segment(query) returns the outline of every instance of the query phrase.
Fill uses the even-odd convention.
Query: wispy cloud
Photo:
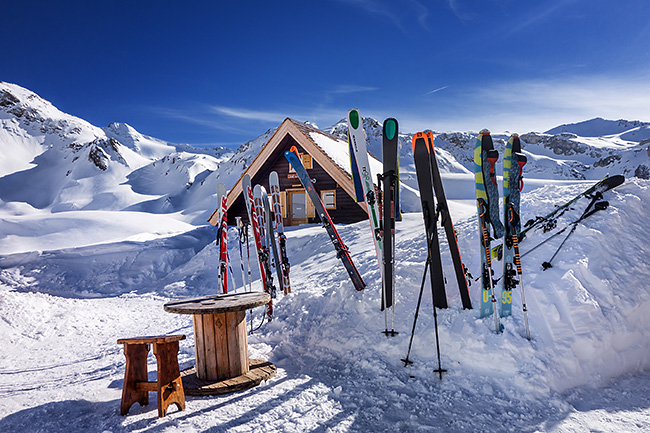
[[[447,5],[456,16],[461,22],[465,22],[469,21],[475,17],[475,13],[466,11],[462,5],[460,0],[447,0]]]
[[[503,34],[506,38],[524,29],[529,28],[538,23],[542,22],[558,11],[576,2],[578,0],[562,0],[548,4],[549,3],[539,3],[537,7],[532,9],[527,16],[515,21],[513,25],[509,27],[508,31]],[[448,0],[452,2],[456,0]]]
[[[150,107],[149,111],[168,119],[198,125],[220,131],[236,134],[244,134],[250,131],[248,129],[236,126],[231,123],[225,122],[220,118],[213,116],[206,116],[207,109],[204,108],[191,110],[190,109],[184,110],[156,107]]]
[[[378,90],[378,88],[374,87],[358,85],[339,85],[334,87],[331,93],[340,94],[349,94],[353,93],[373,91]]]
[[[211,106],[210,108],[213,112],[224,116],[242,119],[266,122],[280,122],[287,116],[279,112],[253,110],[249,109],[220,106]]]
[[[385,2],[380,0],[337,0],[346,4],[351,4],[365,11],[389,20],[395,25],[402,29],[402,25],[397,15],[392,9],[393,4],[389,2]]]
[[[428,95],[439,92],[440,91],[444,90],[448,88],[448,86],[444,86],[433,90],[426,93],[425,96]]]
[[[413,20],[413,14],[416,14],[416,19],[422,27],[428,30],[429,28],[428,24],[429,10],[420,0],[406,0],[408,7],[404,8],[404,2],[397,2],[393,0],[336,0],[347,5],[352,5],[366,12],[387,20],[400,29],[405,31],[404,21]]]

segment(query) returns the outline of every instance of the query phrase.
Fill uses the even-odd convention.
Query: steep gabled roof
[[[292,119],[286,118],[235,183],[227,195],[227,204],[229,208],[242,193],[242,179],[247,174],[253,177],[263,166],[280,144],[284,142],[287,135],[291,136],[339,185],[348,195],[355,198],[355,191],[351,172],[349,150],[347,141]],[[381,173],[381,162],[369,154],[371,169],[372,173]],[[217,224],[215,211],[208,220],[213,225]],[[357,203],[361,208],[365,211],[364,203]]]

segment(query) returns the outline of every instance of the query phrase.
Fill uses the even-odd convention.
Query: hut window
[[[325,191],[321,191],[321,199],[325,208],[328,209],[336,209],[336,191],[334,190],[323,190]]]
[[[304,154],[300,154],[301,158],[301,161],[304,167],[304,168],[308,170],[313,168],[313,161],[311,155],[310,155],[306,153],[302,153]],[[290,163],[289,165],[289,173],[295,173],[295,171],[292,165]]]
[[[313,164],[311,155],[304,153],[306,154],[302,154],[302,160],[303,166],[307,169],[311,169],[313,168]]]

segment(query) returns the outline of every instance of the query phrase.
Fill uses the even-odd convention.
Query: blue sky
[[[348,108],[358,107],[363,115],[376,118],[397,117],[402,131],[415,132],[422,129],[476,131],[484,129],[515,132],[542,131],[561,124],[597,117],[650,121],[650,3],[646,0],[433,0],[173,1],[59,1],[3,2],[0,23],[2,46],[0,80],[16,83],[40,94],[62,110],[102,127],[113,121],[128,123],[144,134],[179,143],[237,146],[277,125],[286,117],[311,121],[325,128],[345,117]]]

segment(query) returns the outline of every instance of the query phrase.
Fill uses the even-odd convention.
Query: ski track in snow
[[[650,431],[650,316],[650,295],[646,283],[650,278],[647,216],[650,212],[650,182],[634,179],[605,195],[611,206],[580,224],[554,262],[554,267],[542,272],[541,265],[561,242],[562,235],[522,259],[532,341],[525,340],[520,292],[513,293],[513,317],[504,319],[504,334],[494,334],[492,318],[478,319],[479,283],[473,281],[470,290],[475,310],[462,310],[443,229],[440,233],[450,309],[438,311],[442,367],[447,369],[442,381],[432,372],[437,366],[431,297],[427,279],[410,358],[415,363],[406,369],[400,359],[405,357],[426,256],[421,214],[405,214],[396,234],[396,338],[384,337],[384,315],[379,312],[380,298],[379,270],[366,221],[338,228],[368,286],[364,291],[356,293],[324,230],[315,224],[287,228],[293,294],[276,299],[274,320],[249,337],[250,357],[270,360],[279,368],[276,377],[253,389],[225,396],[186,397],[187,409],[178,413],[172,405],[168,416],[158,420],[154,398],[147,407],[133,406],[126,418],[118,415],[125,363],[118,337],[180,333],[189,337],[180,344],[179,361],[182,369],[194,365],[192,318],[163,312],[163,304],[171,299],[211,294],[215,292],[217,255],[213,227],[199,227],[169,236],[159,234],[148,238],[0,256],[0,330],[6,341],[0,369],[0,432],[223,432],[323,432],[418,431],[428,432],[507,431],[519,432]],[[479,253],[476,216],[470,213],[467,198],[450,202],[464,264],[478,278]],[[583,185],[550,185],[522,195],[522,216],[546,214],[551,207],[583,190]],[[230,229],[229,250],[236,286],[242,286],[236,232]],[[587,202],[582,200],[560,218],[558,228],[577,218]],[[549,235],[533,231],[521,245],[524,252]],[[139,223],[147,234],[145,218],[130,225],[125,240]],[[258,324],[264,309],[254,309],[254,325]],[[254,290],[259,290],[256,267],[252,268]],[[149,369],[153,380],[155,360],[150,354]],[[494,262],[495,274],[499,276],[501,262]]]

